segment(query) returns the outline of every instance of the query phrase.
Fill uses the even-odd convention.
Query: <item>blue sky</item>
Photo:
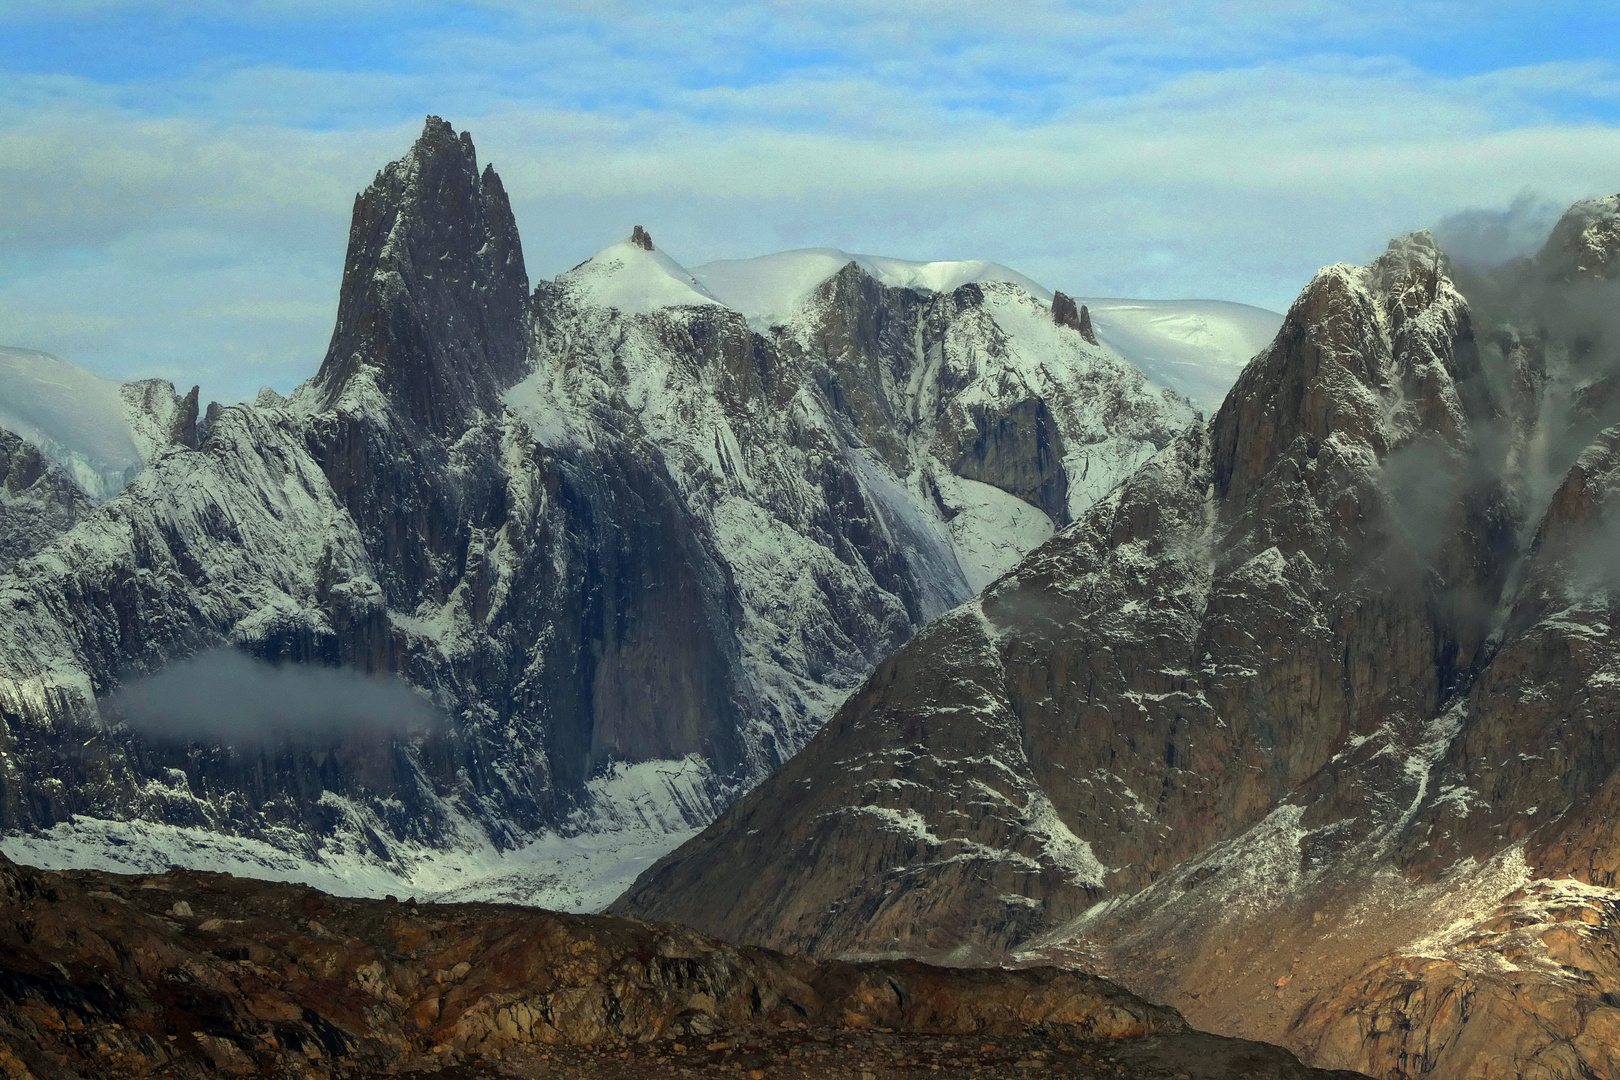
[[[1514,209],[1506,235],[1529,238],[1571,199],[1620,190],[1620,14],[1593,3],[1418,2],[1022,2],[1018,0],[803,0],[793,3],[402,3],[283,0],[238,3],[0,0],[0,344],[42,348],[118,378],[157,373],[233,401],[268,383],[285,391],[315,370],[330,332],[352,199],[383,163],[405,151],[429,112],[467,129],[512,191],[532,278],[556,274],[644,223],[667,253],[688,264],[818,244],[910,258],[992,258],[1077,295],[1199,296],[1283,307],[1319,265],[1369,259],[1391,235],[1469,211],[1474,226]]]

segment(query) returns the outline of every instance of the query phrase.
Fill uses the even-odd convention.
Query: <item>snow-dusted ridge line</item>
[[[661,250],[644,248],[631,239],[607,247],[578,266],[558,276],[557,281],[572,298],[581,305],[616,309],[628,315],[641,315],[666,307],[711,305],[721,303],[695,277]]]
[[[1050,302],[1052,292],[1033,280],[1005,266],[983,260],[966,260],[926,262],[856,254],[832,248],[806,248],[743,259],[713,261],[693,268],[688,272],[717,300],[743,314],[757,330],[780,324],[821,284],[852,262],[886,286],[948,293],[964,284],[985,281],[1002,281],[1018,285],[1032,295]]]
[[[916,261],[854,253],[834,248],[797,249],[750,258],[718,260],[686,269],[659,251],[643,252],[627,241],[610,247],[560,278],[582,298],[631,313],[645,313],[660,306],[719,303],[741,314],[760,333],[789,322],[794,312],[826,281],[852,262],[885,286],[946,294],[965,284],[999,282],[1017,286],[1033,298],[1050,303],[1053,291],[1005,265],[983,260]],[[1248,361],[1269,344],[1282,322],[1282,314],[1242,303],[1204,299],[1148,300],[1107,297],[1079,297],[1075,302],[1087,305],[1099,342],[1161,384],[1188,398],[1210,416]]]

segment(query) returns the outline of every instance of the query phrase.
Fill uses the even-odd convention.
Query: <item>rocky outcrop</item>
[[[541,1065],[549,1048],[606,1046],[648,1057],[688,1051],[682,1040],[725,1050],[738,1035],[755,1042],[800,1032],[819,1039],[872,1032],[1016,1038],[1029,1030],[1113,1054],[1115,1045],[1157,1037],[1134,1054],[1141,1064],[1191,1057],[1186,1040],[1215,1061],[1246,1057],[1263,1067],[1244,1076],[1315,1076],[1273,1049],[1192,1035],[1180,1017],[1092,976],[1052,969],[961,971],[910,963],[830,964],[722,944],[680,927],[503,907],[344,900],[301,887],[174,871],[158,876],[41,873],[0,859],[0,1059],[10,1075],[38,1077],[251,1074],[328,1076],[480,1063],[485,1070]]]
[[[1075,299],[1060,291],[1056,291],[1051,303],[1053,320],[1057,325],[1067,327],[1076,331],[1090,344],[1094,346],[1098,344],[1091,322],[1089,312],[1085,305],[1080,305],[1077,311]]]
[[[454,438],[480,415],[497,408],[500,391],[520,378],[526,369],[525,310],[528,284],[519,237],[504,188],[491,165],[480,172],[470,136],[431,116],[409,155],[387,166],[356,200],[333,339],[309,390],[319,409],[335,408],[370,384],[404,418],[426,431]]]
[[[33,446],[9,431],[0,430],[0,574],[6,573],[21,560],[30,557],[72,526],[92,508],[91,500],[56,463],[47,458]]]
[[[1079,316],[1075,301],[1062,291],[1055,291],[1053,297],[1051,306],[1053,320],[1055,324],[1079,331],[1080,327]]]
[[[1104,972],[1222,1032],[1286,1042],[1312,1062],[1388,1076],[1613,1075],[1607,939],[1613,922],[1615,761],[1606,732],[1616,711],[1609,522],[1614,452],[1613,418],[1592,377],[1613,367],[1613,339],[1559,325],[1561,279],[1551,271],[1514,306],[1464,300],[1440,251],[1422,234],[1397,241],[1371,266],[1324,269],[1294,303],[1273,345],[1249,365],[1206,430],[1189,432],[971,603],[933,624],[877,670],[800,756],[638,881],[615,910],[680,921],[729,939],[841,955],[1062,959]],[[1552,266],[1566,234],[1603,249],[1609,215],[1576,209],[1536,265]],[[1593,403],[1572,447],[1558,386]]]

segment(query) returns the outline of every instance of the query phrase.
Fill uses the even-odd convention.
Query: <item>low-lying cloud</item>
[[[1444,561],[1463,512],[1489,533],[1498,563],[1476,587],[1457,582],[1457,610],[1483,615],[1512,597],[1530,565],[1534,537],[1574,463],[1602,432],[1620,422],[1620,282],[1577,271],[1575,255],[1548,239],[1559,216],[1536,197],[1525,195],[1501,212],[1474,211],[1455,216],[1434,231],[1453,260],[1453,279],[1467,300],[1477,347],[1477,364],[1465,364],[1457,388],[1470,414],[1468,449],[1460,452],[1438,437],[1417,440],[1387,457],[1382,477],[1396,520],[1423,562]],[[1620,577],[1619,525],[1606,517],[1554,554],[1576,590],[1612,589]],[[1447,576],[1466,575],[1467,567],[1439,567]]]
[[[306,664],[271,665],[233,649],[221,648],[169,666],[155,674],[129,683],[104,703],[104,712],[151,736],[166,740],[219,742],[236,746],[273,742],[336,743],[356,732],[408,736],[428,733],[443,726],[443,715],[422,696],[398,678],[370,676],[355,670]]]

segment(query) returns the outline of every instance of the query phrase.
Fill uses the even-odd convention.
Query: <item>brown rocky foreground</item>
[[[1174,1010],[1145,1001],[1098,977],[1060,969],[948,969],[909,962],[819,963],[762,949],[732,947],[677,926],[496,905],[436,905],[337,898],[308,888],[179,870],[159,876],[39,871],[0,860],[0,1074],[9,1080],[73,1077],[367,1077],[420,1071],[443,1077],[649,1077],[717,1075],[830,1078],[1035,1076],[1204,1078],[1356,1076],[1307,1069],[1281,1048],[1195,1033]]]

